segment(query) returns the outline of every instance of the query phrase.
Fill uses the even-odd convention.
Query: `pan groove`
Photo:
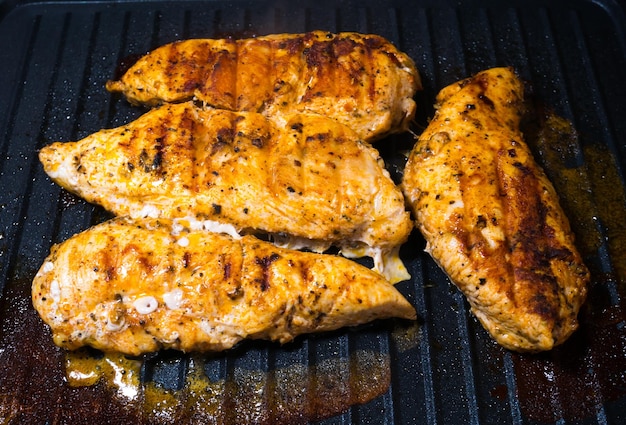
[[[375,32],[385,36],[416,59],[425,82],[425,91],[417,96],[420,111],[413,128],[418,132],[432,110],[432,100],[439,88],[489,65],[512,64],[532,85],[537,96],[574,124],[580,136],[564,158],[569,167],[596,167],[585,171],[591,199],[596,203],[602,198],[595,193],[603,166],[612,168],[623,185],[626,124],[621,119],[626,109],[621,98],[626,89],[619,83],[624,71],[623,13],[614,15],[616,3],[574,1],[537,7],[538,2],[509,2],[495,7],[495,2],[423,2],[409,7],[398,2],[349,2],[339,7],[310,1],[300,4],[243,1],[233,2],[115,2],[55,2],[42,13],[40,3],[25,6],[0,23],[0,30],[14,17],[21,20],[22,48],[8,56],[17,59],[6,68],[18,80],[13,87],[0,87],[0,107],[5,114],[0,120],[0,283],[5,297],[22,293],[50,245],[105,218],[107,214],[60,191],[48,181],[36,162],[35,150],[53,139],[73,140],[98,129],[125,123],[142,112],[105,93],[102,85],[122,60],[178,38],[324,29]],[[411,260],[412,281],[402,284],[402,290],[416,307],[421,321],[401,339],[393,326],[307,338],[285,347],[249,344],[223,356],[205,357],[159,355],[145,363],[141,380],[181,390],[196,364],[201,366],[209,382],[256,383],[253,400],[261,407],[273,406],[280,413],[273,389],[293,384],[294,411],[304,419],[317,383],[307,373],[321,362],[347,358],[356,352],[377,353],[390,372],[390,389],[369,403],[353,406],[322,424],[496,423],[513,424],[561,423],[610,424],[624,420],[624,400],[616,388],[625,369],[610,369],[620,360],[613,357],[624,347],[623,286],[613,223],[601,217],[603,205],[595,205],[594,221],[574,220],[577,227],[590,224],[603,243],[598,247],[588,245],[587,256],[597,274],[588,324],[573,343],[591,340],[600,332],[613,338],[571,360],[565,350],[538,358],[534,369],[526,358],[501,350],[490,342],[468,310],[466,303],[432,262],[420,254]],[[114,400],[96,402],[100,390],[66,390],[54,380],[37,392],[39,366],[25,359],[15,363],[26,368],[0,385],[17,382],[8,395],[40,409],[35,395],[52,407],[44,411],[45,423],[97,423],[97,416],[115,422],[106,412],[119,410]],[[19,316],[29,303],[2,298],[2,306],[25,321],[21,326],[1,314],[0,340],[39,323],[30,316]],[[220,401],[218,418],[237,421],[236,411],[255,418],[259,411],[239,406],[235,398],[248,390],[224,384],[226,399]],[[352,396],[360,389],[350,381],[368,365],[366,362],[333,364],[345,395]],[[545,381],[551,397],[546,413],[531,412],[533,399],[541,404],[543,393],[528,394],[531,379],[523,375],[529,371]],[[72,411],[72,394],[88,394],[95,413]],[[574,392],[588,394],[588,409],[570,413]],[[593,152],[601,147],[616,158],[614,164],[595,164]],[[597,22],[607,22],[616,27],[617,40],[610,40],[611,28],[598,32]],[[414,234],[410,249],[422,250],[422,239]],[[52,349],[46,364],[55,364],[60,354]],[[0,359],[7,359],[8,348],[0,342]],[[20,423],[37,420],[23,410]],[[138,422],[147,422],[155,417],[143,413]],[[539,159],[549,165],[551,160],[540,152]],[[582,376],[572,380],[567,368]],[[296,386],[290,376],[302,377]],[[572,390],[570,381],[582,384]],[[602,13],[587,13],[602,7]]]

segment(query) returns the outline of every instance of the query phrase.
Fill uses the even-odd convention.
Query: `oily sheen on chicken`
[[[376,149],[360,140],[351,128],[317,114],[295,114],[285,118],[285,128],[257,113],[200,108],[189,102],[178,104],[167,104],[152,110],[133,122],[117,128],[99,131],[77,142],[54,143],[40,150],[39,157],[47,174],[62,187],[121,216],[178,218],[192,216],[234,226],[235,231],[247,233],[260,231],[271,234],[280,245],[323,252],[332,245],[339,247],[346,256],[372,256],[377,269],[393,282],[407,279],[408,275],[398,255],[399,248],[407,239],[413,226],[401,192],[389,176]]]
[[[69,350],[85,346],[132,355],[167,349],[204,352],[226,350],[244,339],[266,339],[286,343],[300,334],[327,331],[390,317],[414,319],[417,313],[403,296],[379,274],[344,257],[284,249],[250,236],[237,237],[210,231],[214,224],[206,221],[116,218],[95,226],[53,247],[49,256],[43,263],[32,284],[33,304],[43,320],[50,326],[55,344]]]
[[[586,297],[589,274],[574,244],[574,237],[553,186],[533,158],[518,127],[525,107],[523,84],[510,68],[493,68],[448,86],[438,94],[435,115],[411,152],[404,175],[402,187],[415,215],[417,225],[427,241],[426,249],[466,296],[475,315],[498,343],[511,350],[532,352],[546,350],[564,342],[578,327],[577,314]]]
[[[296,112],[318,113],[350,126],[364,141],[374,141],[392,133],[402,132],[406,130],[415,113],[414,93],[422,87],[419,75],[412,60],[381,36],[349,32],[336,34],[320,31],[301,34],[275,34],[245,39],[194,39],[178,41],[159,47],[142,57],[117,80],[107,82],[106,87],[110,92],[122,92],[131,103],[153,105],[197,99],[212,107],[236,111],[254,111],[282,122],[283,117]]]

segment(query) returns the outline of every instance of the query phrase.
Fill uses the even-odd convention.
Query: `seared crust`
[[[186,351],[216,351],[228,349],[244,338],[273,340],[285,343],[304,333],[327,331],[389,317],[416,318],[415,310],[393,286],[377,273],[345,258],[283,249],[248,235],[238,239],[196,228],[202,224],[181,220],[118,218],[93,227],[54,247],[33,281],[32,297],[35,308],[52,330],[55,344],[70,350],[88,345],[98,349],[136,355],[168,348]]]
[[[278,34],[240,40],[224,39],[193,39],[171,43],[158,48],[143,57],[118,80],[107,82],[106,87],[110,92],[122,92],[131,103],[155,105],[165,102],[179,102],[197,98],[212,107],[237,111],[254,111],[275,118],[296,112],[320,113],[349,125],[366,141],[373,141],[391,133],[405,131],[415,112],[414,93],[422,87],[419,75],[412,60],[381,36],[352,33],[333,34],[319,31],[302,34]]]
[[[519,124],[523,111],[523,85],[510,68],[494,68],[444,88],[438,95],[436,114],[416,144],[409,158],[402,183],[404,193],[415,214],[416,222],[427,241],[427,250],[467,297],[473,312],[497,342],[507,348],[518,351],[535,351],[548,350],[566,340],[578,326],[577,315],[586,296],[589,274],[574,244],[574,238],[567,219],[558,203],[558,196],[544,173],[535,162],[519,130]]]

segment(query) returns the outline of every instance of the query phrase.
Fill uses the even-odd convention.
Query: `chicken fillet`
[[[376,268],[393,282],[407,279],[408,275],[398,255],[400,245],[405,242],[413,226],[401,192],[389,176],[376,149],[360,141],[351,129],[325,117],[313,114],[297,114],[286,117],[286,127],[280,127],[260,114],[200,108],[187,101],[180,104],[167,104],[154,109],[128,125],[95,133],[78,142],[54,143],[42,149],[38,154],[47,174],[62,187],[120,216],[181,218],[189,215],[233,225],[237,232],[249,233],[259,231],[271,234],[279,244],[296,248],[304,247],[321,252],[333,245],[341,248],[346,256],[372,256],[375,260]]]
[[[175,42],[160,47],[142,57],[117,80],[107,82],[106,87],[110,92],[122,92],[131,103],[153,105],[197,99],[212,107],[237,111],[255,111],[275,119],[297,112],[320,113],[352,127],[363,140],[372,141],[391,133],[405,131],[415,112],[414,94],[422,85],[413,61],[381,36],[352,33],[333,34],[319,31],[302,34],[277,34],[240,40],[226,39],[194,39]]]
[[[589,274],[574,244],[574,237],[553,186],[535,161],[523,139],[519,126],[524,109],[523,85],[510,68],[493,68],[444,88],[438,95],[435,115],[411,152],[402,182],[403,191],[414,212],[417,225],[427,241],[426,249],[466,296],[475,315],[498,343],[511,350],[532,352],[548,350],[565,341],[578,326],[577,315],[586,297]]]
[[[202,352],[226,350],[245,338],[271,340],[286,343],[300,334],[327,331],[390,317],[413,319],[417,316],[414,308],[394,287],[378,274],[350,260],[341,257],[282,249],[251,236],[235,239],[230,236],[205,230],[206,223],[183,220],[117,218],[93,227],[53,247],[33,281],[32,298],[36,310],[52,330],[54,342],[60,347],[71,350],[87,345],[102,350],[134,355],[165,349]]]

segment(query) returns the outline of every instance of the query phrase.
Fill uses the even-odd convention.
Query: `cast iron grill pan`
[[[626,257],[624,168],[626,164],[626,46],[624,10],[616,1],[417,1],[410,5],[400,1],[288,1],[217,1],[175,2],[6,2],[0,6],[0,285],[0,421],[12,424],[210,423],[433,424],[626,424]],[[464,299],[423,251],[424,241],[416,231],[401,252],[413,277],[398,286],[418,310],[418,323],[384,321],[354,329],[300,338],[284,347],[262,342],[245,343],[224,354],[202,356],[165,352],[144,359],[139,373],[142,384],[173,394],[171,402],[145,410],[147,391],[134,398],[103,385],[74,388],[67,385],[64,369],[65,354],[56,347],[30,304],[30,282],[52,245],[109,217],[107,213],[63,191],[46,177],[37,159],[37,150],[54,141],[77,140],[97,130],[127,123],[145,111],[105,91],[103,84],[147,51],[167,42],[190,37],[246,37],[282,32],[302,32],[314,29],[378,33],[414,58],[426,88],[416,96],[419,109],[412,131],[419,133],[427,123],[437,91],[446,85],[489,67],[511,65],[528,84],[536,114],[528,127],[528,137],[539,134],[545,116],[557,115],[572,123],[577,132],[554,133],[549,145],[539,137],[530,147],[557,187],[593,276],[589,300],[581,314],[582,327],[563,347],[533,357],[510,353],[496,345],[472,316]],[[395,179],[400,177],[404,153],[414,143],[410,135],[400,135],[377,144]],[[194,393],[185,389],[193,373],[211,385]]]

